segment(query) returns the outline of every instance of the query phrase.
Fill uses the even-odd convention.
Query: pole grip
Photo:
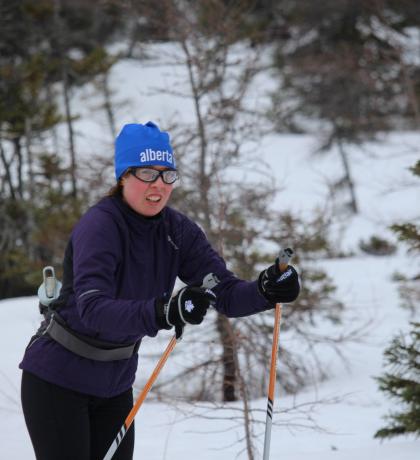
[[[62,283],[56,278],[55,271],[53,266],[46,266],[43,270],[43,283],[39,286],[38,291],[38,296],[40,303],[44,306],[48,307],[54,300],[58,298],[62,285]]]
[[[282,272],[286,271],[290,260],[294,252],[291,248],[286,248],[279,251],[278,261],[280,272]]]

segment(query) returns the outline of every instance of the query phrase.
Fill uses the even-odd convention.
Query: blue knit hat
[[[129,167],[155,166],[163,166],[172,169],[176,169],[176,164],[168,133],[161,131],[157,125],[150,121],[144,125],[140,124],[126,124],[122,129],[115,142],[115,173],[117,181]]]

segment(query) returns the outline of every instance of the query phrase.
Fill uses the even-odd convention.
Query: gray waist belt
[[[140,344],[140,341],[130,345],[117,346],[117,345],[107,343],[103,343],[101,347],[88,342],[85,340],[95,341],[87,339],[81,338],[62,324],[53,315],[45,332],[47,334],[66,349],[82,357],[93,360],[100,361],[111,361],[129,359],[137,352]]]

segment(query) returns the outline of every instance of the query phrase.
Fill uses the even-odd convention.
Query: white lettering
[[[173,155],[167,150],[161,151],[159,150],[155,151],[152,149],[148,148],[140,153],[140,161],[141,163],[145,163],[157,161],[165,163],[169,163],[172,167],[173,165]]]
[[[282,281],[292,275],[292,271],[293,270],[289,269],[285,272],[277,279],[277,283],[278,283]]]

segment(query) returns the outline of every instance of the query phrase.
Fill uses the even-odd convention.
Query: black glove
[[[300,290],[300,286],[297,272],[290,264],[287,268],[285,272],[280,272],[278,261],[276,263],[265,270],[259,275],[258,286],[260,293],[266,298],[270,305],[274,307],[277,302],[286,303],[294,301],[298,297]]]
[[[183,287],[167,304],[162,300],[157,300],[155,304],[156,317],[159,328],[169,329],[173,326],[178,327],[182,327],[186,324],[200,324],[203,320],[209,306],[214,304],[216,300],[216,296],[212,290],[199,287]]]

